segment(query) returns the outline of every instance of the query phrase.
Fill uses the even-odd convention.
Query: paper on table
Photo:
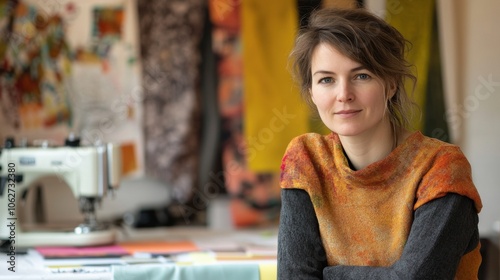
[[[191,241],[186,241],[132,241],[124,242],[117,244],[120,246],[130,254],[144,253],[159,254],[173,254],[178,253],[198,251],[200,249]]]
[[[173,280],[194,279],[217,280],[231,280],[235,279],[242,280],[260,280],[258,264],[243,263],[238,264],[208,264],[192,266],[176,265],[154,265],[132,266],[113,266],[114,279],[127,280],[142,280],[146,278],[150,280],[161,280],[166,279]]]
[[[260,278],[260,280],[272,280],[277,279],[277,265],[275,262],[271,262],[269,263],[265,263],[259,264]]]
[[[46,259],[61,258],[101,258],[107,258],[120,257],[125,256],[129,254],[124,248],[114,245],[109,246],[103,246],[81,247],[38,247],[34,248]]]

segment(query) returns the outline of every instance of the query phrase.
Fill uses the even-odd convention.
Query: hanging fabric
[[[185,202],[189,200],[197,180],[200,133],[199,120],[199,100],[198,91],[200,54],[199,48],[204,20],[204,1],[200,0],[172,1],[154,0],[140,0],[138,6],[143,74],[144,106],[145,170],[148,175],[172,186],[174,199],[181,202]]]
[[[350,9],[355,8],[359,6],[362,6],[362,1],[350,0],[323,0],[323,7],[328,7],[344,9]]]
[[[309,110],[300,97],[297,87],[292,80],[288,68],[288,56],[293,46],[298,26],[298,15],[297,2],[292,0],[282,1],[246,0],[242,2],[242,24],[244,92],[244,135],[246,142],[246,151],[249,169],[259,172],[279,172],[282,157],[289,142],[292,138],[308,131]]]
[[[25,138],[31,141],[37,136],[51,141],[62,140],[58,132],[71,125],[72,113],[70,102],[70,91],[67,85],[70,74],[71,51],[69,50],[65,28],[65,22],[59,13],[47,13],[38,6],[22,2],[5,0],[0,2],[0,35],[2,39],[0,47],[0,121],[4,135],[0,134],[1,138],[9,136],[17,138]],[[51,130],[52,134],[48,134],[46,139],[44,132]]]
[[[451,142],[451,138],[449,134],[448,124],[445,115],[446,110],[444,92],[441,62],[440,43],[438,31],[437,11],[434,7],[433,12],[432,33],[431,37],[429,62],[428,81],[426,89],[426,97],[424,123],[424,127],[423,131],[425,135],[439,139],[443,141]]]
[[[247,143],[243,132],[246,125],[246,119],[243,112],[246,107],[244,80],[248,78],[243,71],[244,57],[241,49],[247,47],[242,44],[242,1],[236,0],[209,0],[209,7],[210,16],[213,26],[213,50],[217,57],[218,65],[218,103],[221,121],[222,161],[222,174],[215,174],[213,180],[217,183],[223,182],[225,189],[230,197],[229,207],[232,219],[232,224],[236,227],[240,227],[260,225],[276,222],[279,215],[280,204],[279,181],[279,172],[263,172],[251,170],[248,165]]]
[[[433,17],[433,12],[435,8],[434,0],[423,0],[419,1],[405,0],[401,0],[398,6],[394,6],[393,1],[387,1],[386,6],[386,20],[397,29],[401,32],[404,37],[411,42],[411,47],[407,59],[410,63],[416,66],[416,71],[417,81],[413,98],[422,110],[422,116],[425,116],[425,108],[429,66],[431,45],[431,40]],[[418,118],[418,114],[412,123],[413,129],[424,131],[424,118]],[[412,92],[412,86],[407,83],[407,91]]]

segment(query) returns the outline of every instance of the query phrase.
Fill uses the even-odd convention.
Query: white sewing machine
[[[95,207],[109,191],[118,188],[120,182],[121,168],[121,155],[118,145],[109,144],[97,144],[93,146],[79,146],[79,139],[68,139],[65,146],[52,147],[45,145],[34,147],[14,147],[13,140],[7,141],[0,155],[0,224],[0,245],[6,241],[14,241],[16,247],[49,246],[86,246],[107,244],[115,242],[115,232],[113,228],[104,226],[96,220]],[[41,230],[23,226],[17,214],[21,206],[24,193],[38,180],[49,175],[58,177],[68,186],[79,203],[80,210],[84,216],[84,221],[76,227],[62,230],[58,229]]]

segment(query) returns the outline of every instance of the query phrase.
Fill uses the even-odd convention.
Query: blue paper
[[[185,265],[176,265],[172,264],[166,265],[137,265],[115,266],[113,268],[113,280],[189,280],[193,279],[214,280],[260,280],[259,264],[239,263],[229,264],[225,264]]]

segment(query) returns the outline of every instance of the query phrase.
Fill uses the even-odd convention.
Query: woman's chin
[[[360,130],[354,129],[334,129],[336,130],[332,130],[332,131],[340,136],[346,137],[350,137],[355,136],[360,134]]]

